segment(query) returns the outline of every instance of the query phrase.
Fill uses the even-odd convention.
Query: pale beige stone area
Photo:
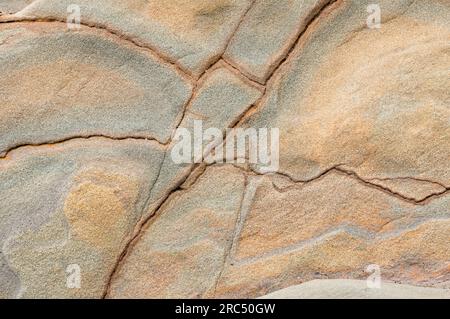
[[[228,41],[237,27],[240,20],[251,4],[251,0],[169,0],[165,1],[155,0],[130,0],[126,1],[104,0],[77,0],[75,4],[80,7],[81,19],[82,23],[95,25],[111,29],[159,52],[170,60],[176,63],[189,73],[198,78],[224,51]],[[70,0],[37,0],[20,13],[17,18],[25,17],[38,18],[55,18],[66,22],[68,6],[74,2]]]
[[[130,140],[124,141],[113,141],[102,138],[88,139],[76,139],[57,145],[23,148],[13,152],[9,158],[0,160],[0,201],[0,246],[5,265],[0,273],[0,282],[7,283],[1,287],[0,298],[101,298],[113,266],[127,242],[128,235],[141,215],[148,191],[155,180],[165,152],[156,142]],[[81,289],[74,289],[68,284],[70,264],[79,267],[81,278]]]
[[[245,183],[245,175],[239,170],[230,166],[207,168],[206,172],[187,190],[175,193],[160,210],[156,218],[145,228],[123,267],[119,270],[114,280],[108,297],[115,298],[192,298],[205,297],[214,292],[216,282],[220,274],[228,252],[237,219]]]
[[[366,281],[348,280],[315,280],[301,285],[289,287],[262,297],[262,299],[354,299],[450,299],[450,290],[431,288],[425,288],[403,285],[382,282],[379,288],[369,288]]]
[[[450,156],[450,100],[448,71],[450,67],[449,51],[450,30],[448,24],[450,16],[450,4],[446,1],[381,1],[384,22],[379,30],[366,28],[366,7],[369,1],[339,1],[332,5],[311,28],[300,42],[287,63],[269,85],[267,95],[258,113],[249,120],[248,126],[280,127],[280,152],[281,171],[298,180],[308,180],[328,169],[338,165],[357,174],[364,179],[399,179],[392,183],[384,183],[394,192],[419,201],[425,198],[450,186],[448,163]],[[408,180],[419,179],[412,188]]]

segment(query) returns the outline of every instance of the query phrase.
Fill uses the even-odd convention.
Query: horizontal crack
[[[360,176],[355,172],[347,169],[341,168],[346,164],[338,164],[331,167],[323,171],[317,175],[311,178],[302,180],[300,179],[296,179],[288,173],[284,172],[279,172],[261,173],[251,167],[247,168],[244,168],[241,166],[229,163],[229,164],[247,172],[250,172],[256,175],[265,176],[274,176],[278,175],[289,179],[291,183],[296,184],[306,184],[311,183],[320,179],[324,177],[333,172],[335,172],[351,177],[365,185],[382,191],[390,195],[412,204],[417,205],[424,205],[428,204],[429,200],[437,198],[450,192],[450,187],[446,187],[443,185],[444,190],[440,192],[433,193],[427,196],[420,200],[408,197],[404,195],[394,191],[388,188],[371,182],[372,179],[367,180]],[[281,190],[276,187],[277,191],[286,191],[289,187],[284,188]],[[236,161],[236,157],[234,160]]]
[[[22,148],[30,147],[51,146],[64,143],[73,140],[81,139],[82,140],[87,140],[95,138],[103,138],[111,140],[121,141],[130,140],[141,140],[152,141],[160,145],[165,146],[169,143],[162,143],[157,140],[153,138],[149,138],[136,136],[116,137],[101,134],[95,135],[85,135],[73,136],[63,139],[49,141],[42,143],[30,143],[17,145],[1,153],[0,154],[0,159],[6,159],[10,153]]]

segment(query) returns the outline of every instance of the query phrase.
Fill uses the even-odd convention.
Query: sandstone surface
[[[450,287],[450,0],[378,0],[375,7],[372,0],[223,0],[77,1],[81,22],[78,28],[66,23],[76,8],[70,0],[0,1],[0,241],[0,298],[309,298],[448,298]],[[250,163],[250,158],[239,158],[245,163],[214,158],[225,144],[210,138],[193,145],[186,161],[178,162],[174,156],[180,151],[180,131],[194,139],[198,122],[202,130],[215,129],[230,146],[236,129],[279,129],[279,170],[272,172],[264,171],[262,162]],[[384,285],[381,290],[367,290],[366,281],[375,266]],[[377,9],[381,11],[380,24],[373,26]]]

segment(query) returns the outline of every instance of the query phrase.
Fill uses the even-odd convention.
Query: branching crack
[[[404,195],[394,191],[390,188],[373,183],[371,180],[364,179],[355,172],[339,167],[334,170],[355,178],[362,183],[371,187],[376,188],[403,200],[416,205],[424,205],[428,203],[432,199],[437,198],[450,192],[450,187],[445,187],[444,185],[440,184],[443,188],[443,190],[439,192],[432,193],[420,200],[410,197]],[[425,181],[427,180],[415,179],[421,181]],[[408,178],[414,180],[414,177]],[[438,184],[434,182],[430,182],[430,183]]]

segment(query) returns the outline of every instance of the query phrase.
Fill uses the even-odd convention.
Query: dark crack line
[[[239,29],[244,20],[251,9],[256,2],[256,0],[253,0],[252,2],[246,10],[242,15],[239,22],[237,24],[236,28],[231,33],[226,42],[221,52],[215,57],[210,60],[206,68],[198,77],[199,79],[203,77],[210,69],[214,67],[214,65],[222,59],[230,43]],[[240,74],[244,77],[247,78],[244,74],[243,72],[238,69]]]
[[[449,221],[449,218],[435,218],[431,217],[429,218],[419,218],[411,225],[409,227],[401,228],[395,230],[384,234],[379,233],[383,231],[381,227],[380,230],[371,231],[360,227],[356,225],[340,225],[337,227],[326,230],[312,238],[301,240],[295,243],[266,252],[259,255],[244,257],[235,261],[235,265],[242,266],[279,256],[294,253],[300,251],[308,246],[311,247],[333,237],[335,235],[341,232],[344,232],[355,238],[362,240],[367,244],[371,242],[395,238],[406,232],[411,232],[428,223],[438,221]],[[391,223],[403,218],[409,218],[406,216],[390,220],[387,224]]]
[[[237,73],[246,82],[252,86],[263,92],[265,91],[265,87],[264,84],[262,84],[252,79],[245,74],[239,69],[223,57],[222,57],[220,61],[218,62],[222,62],[224,66],[232,72],[236,74]]]
[[[414,181],[427,183],[432,184],[434,184],[445,189],[450,188],[440,182],[434,181],[429,179],[413,177],[386,177],[384,178],[371,178],[367,180],[372,181],[386,181],[409,180]]]
[[[307,19],[303,31],[300,32],[297,38],[293,43],[291,47],[287,50],[284,56],[273,70],[268,76],[264,83],[265,86],[282,67],[285,63],[286,64],[305,34],[307,34],[313,24],[314,24],[321,18],[322,14],[326,11],[333,5],[338,2],[343,0],[329,0],[328,2],[324,3],[325,4],[311,13],[309,19]]]
[[[163,63],[171,65],[184,78],[188,80],[189,82],[194,83],[195,81],[190,74],[188,70],[186,70],[175,62],[175,61],[166,55],[160,52],[155,48],[147,44],[144,44],[132,37],[125,35],[118,31],[112,29],[104,25],[96,23],[92,23],[84,21],[80,21],[80,25],[91,29],[102,30],[113,36],[125,41],[139,48],[149,51],[152,55]],[[27,23],[62,23],[66,24],[68,22],[59,18],[53,17],[42,18],[30,17],[15,17],[13,14],[11,20],[0,20],[0,24]]]
[[[145,200],[141,210],[140,219],[134,228],[138,227],[138,231],[135,230],[134,233],[125,245],[120,254],[114,265],[112,270],[109,275],[102,297],[102,299],[106,298],[111,286],[112,280],[116,273],[118,271],[122,261],[125,257],[131,246],[133,242],[139,234],[145,222],[153,216],[153,213],[146,219],[143,217],[148,206],[151,197],[152,191],[154,187],[158,181],[167,155],[167,150],[163,156],[157,175],[149,189],[147,197]]]
[[[345,169],[341,167],[337,167],[335,170],[346,175],[353,177],[362,183],[371,187],[376,188],[405,201],[411,203],[415,205],[426,205],[429,200],[440,197],[440,196],[444,195],[450,191],[450,188],[446,188],[442,192],[433,193],[427,196],[420,200],[417,200],[394,191],[387,187],[382,186],[371,182],[365,179],[360,176],[355,172]]]
[[[169,200],[179,192],[184,192],[190,189],[199,180],[200,176],[204,174],[203,171],[188,188],[182,188],[182,184],[191,176],[195,169],[199,164],[195,164],[190,170],[184,177],[179,179],[172,189],[168,191],[167,195],[160,199],[160,202],[156,208],[147,216],[142,218],[137,224],[137,229],[131,238],[127,243],[121,253],[112,271],[106,284],[102,299],[108,298],[111,288],[112,283],[120,270],[123,264],[132,251],[134,246],[137,244],[152,220],[159,215],[160,211]],[[143,212],[145,212],[148,207],[150,196],[150,194],[144,207]],[[155,181],[155,185],[159,177],[158,173],[158,177]],[[162,165],[159,172],[161,172]]]
[[[234,164],[228,163],[244,171],[254,173],[252,174],[263,176],[281,176],[289,179],[291,183],[306,185],[321,179],[333,172],[336,172],[354,179],[366,186],[382,191],[387,194],[414,205],[419,205],[424,206],[428,204],[430,200],[443,196],[450,192],[450,187],[444,187],[445,189],[440,192],[433,193],[420,200],[408,197],[400,193],[394,191],[389,188],[373,183],[366,179],[360,176],[356,172],[343,168],[344,164],[340,164],[334,165],[312,178],[302,180],[293,178],[289,173],[281,172],[261,173],[251,167],[247,168]],[[290,189],[290,187],[286,187],[281,190],[275,186],[275,191],[284,192]]]
[[[60,144],[74,140],[88,140],[98,138],[102,138],[117,141],[136,140],[147,141],[151,141],[163,146],[165,146],[169,143],[162,143],[154,138],[150,138],[137,136],[133,136],[117,137],[101,134],[95,134],[91,135],[86,135],[72,136],[67,138],[40,143],[26,143],[17,145],[6,150],[0,153],[0,160],[7,158],[9,154],[19,149],[29,147],[52,146]]]
[[[221,267],[217,276],[215,280],[212,292],[212,298],[216,295],[217,288],[219,284],[226,266],[230,263],[230,259],[232,250],[235,244],[236,238],[239,233],[239,226],[243,217],[242,214],[243,207],[247,192],[248,184],[249,183],[247,174],[243,174],[244,176],[244,185],[239,207],[237,211],[237,214],[233,231],[231,238],[229,240],[228,244],[225,248]]]
[[[269,84],[275,77],[278,73],[282,71],[283,66],[289,63],[289,58],[293,55],[295,50],[304,37],[310,30],[313,25],[319,21],[324,13],[329,10],[334,9],[332,5],[339,5],[343,0],[331,0],[326,2],[322,7],[318,8],[316,13],[311,15],[311,18],[307,22],[302,32],[300,32],[297,38],[293,43],[291,47],[287,50],[285,55],[278,64],[272,71],[269,75],[264,83],[260,83],[254,80],[252,81],[262,85],[264,89],[263,94],[258,103],[255,103],[253,107],[245,114],[242,117],[238,124],[239,125],[244,122],[262,107],[269,91]],[[248,78],[243,71],[225,59],[223,59],[225,62],[238,71],[243,77]]]

